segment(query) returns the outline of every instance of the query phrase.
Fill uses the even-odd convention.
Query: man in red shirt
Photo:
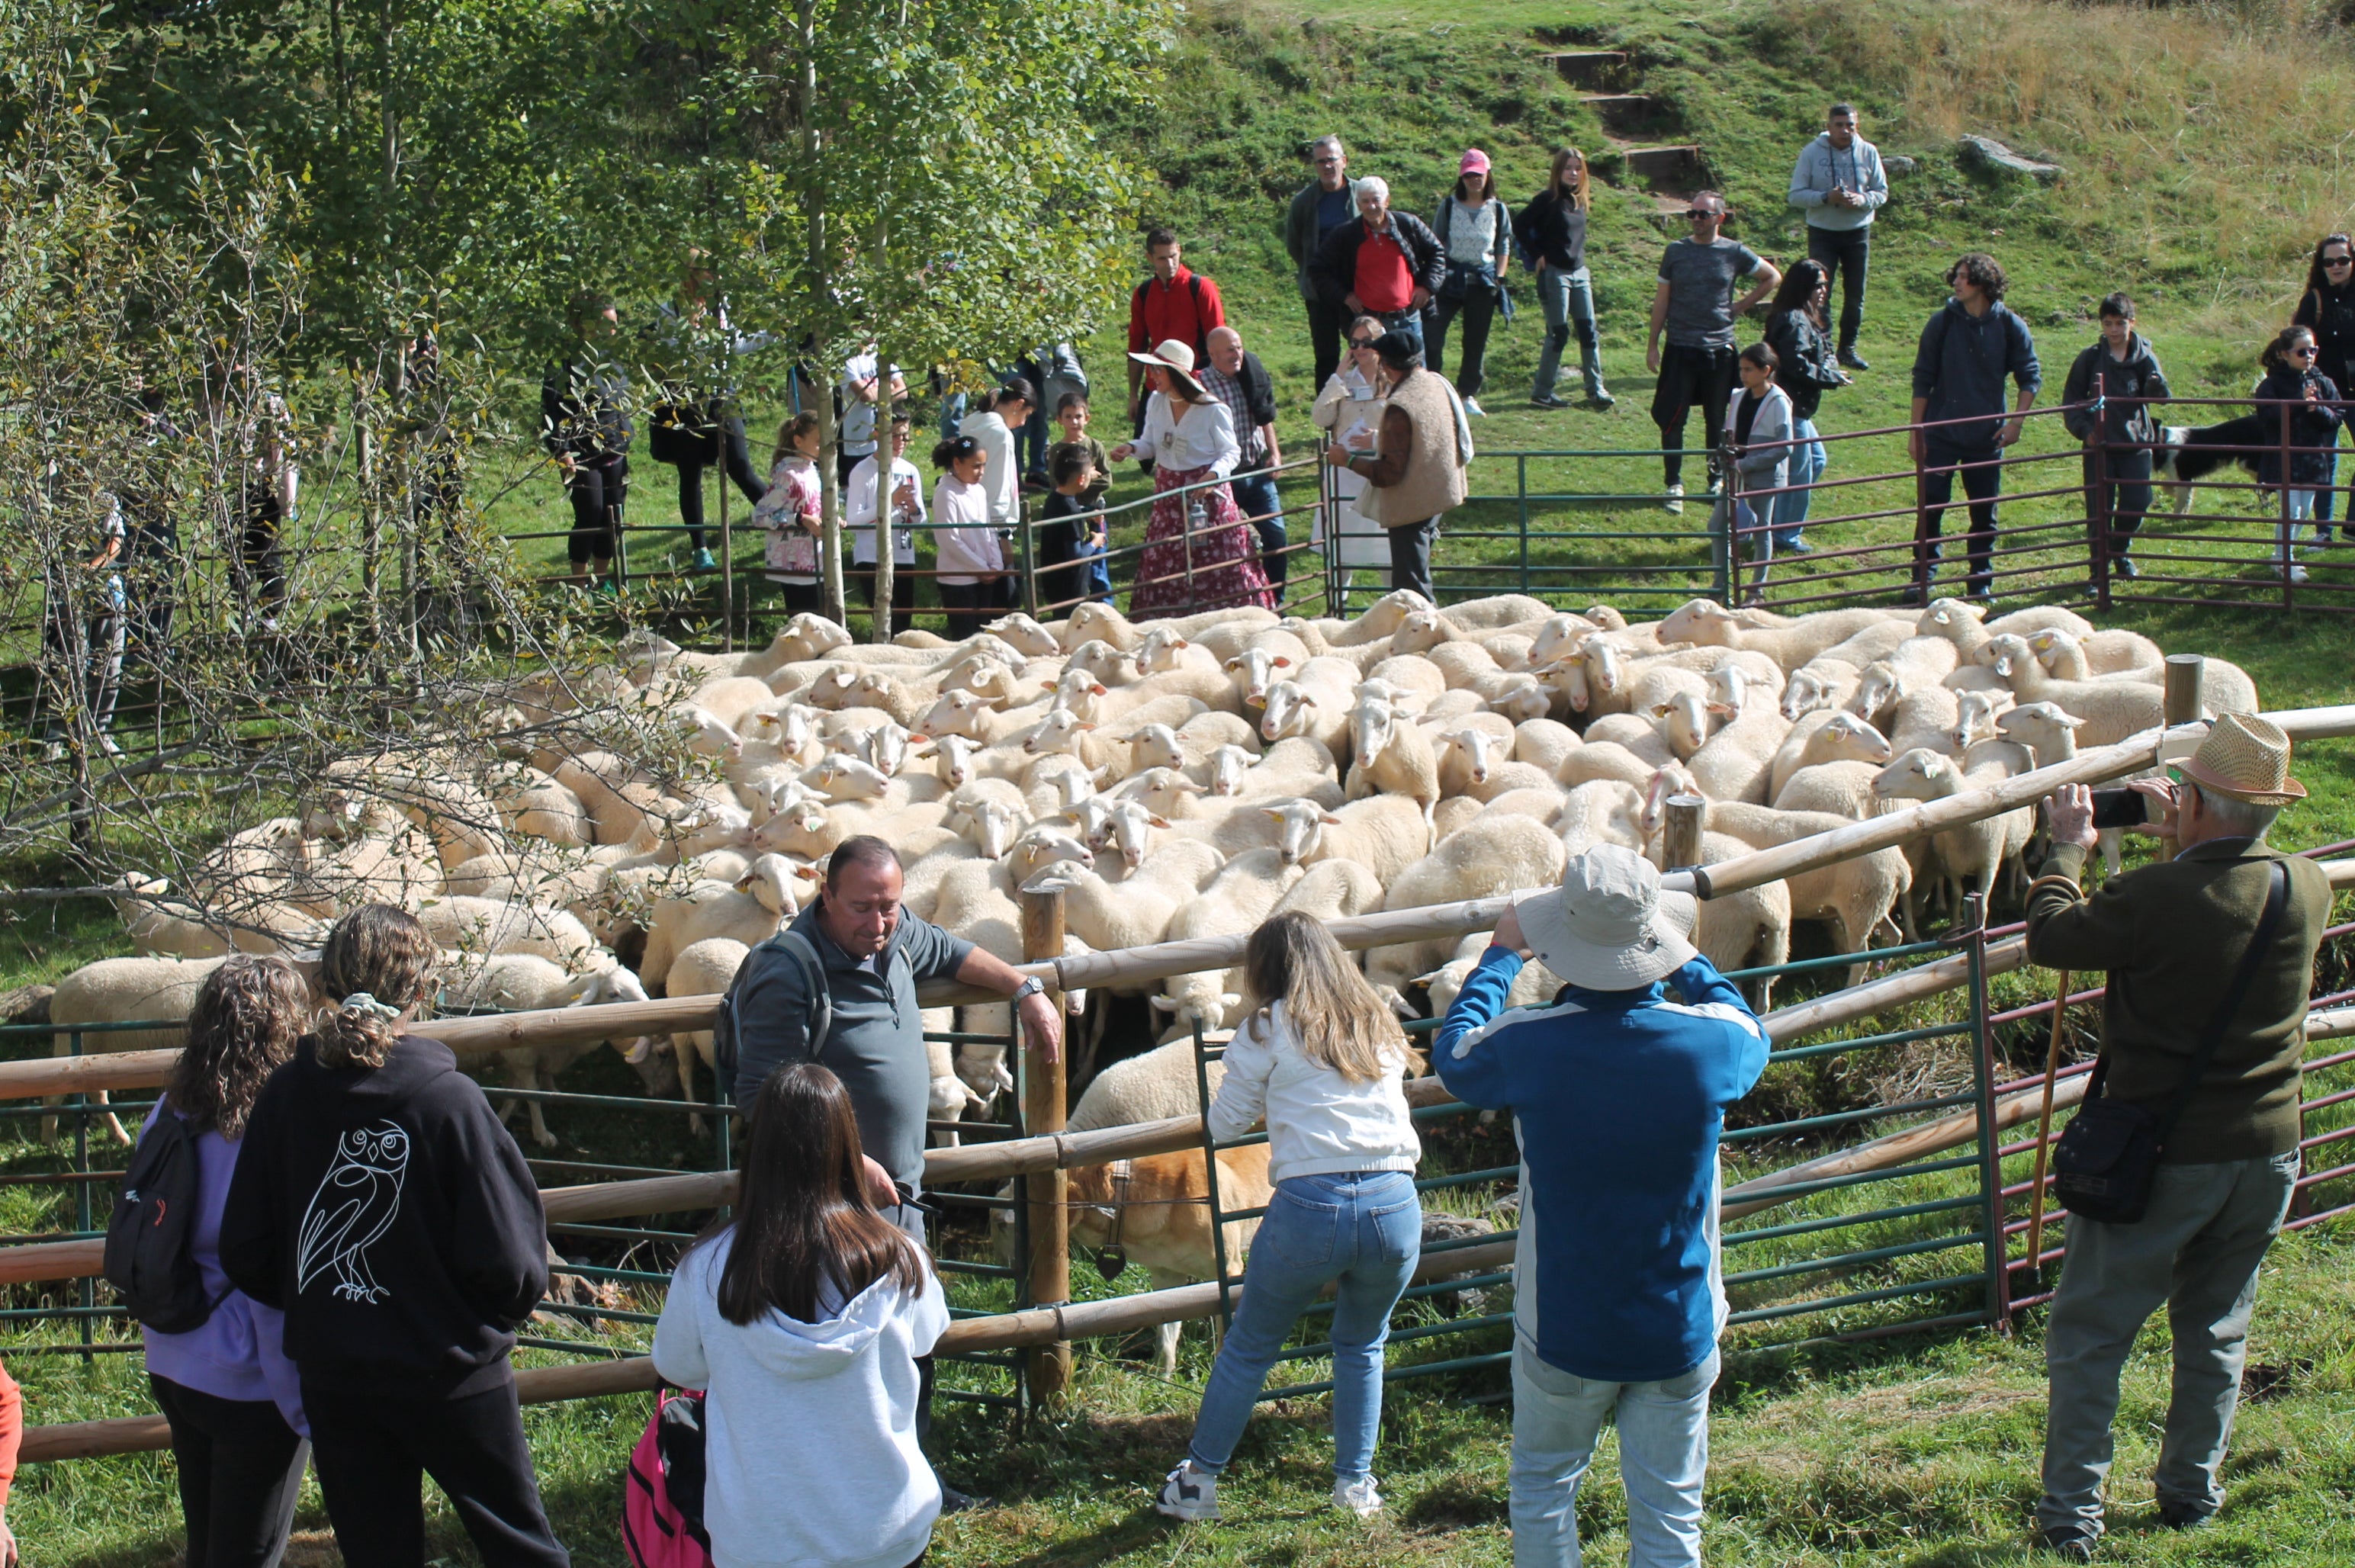
[[[1128,335],[1128,402],[1135,428],[1141,432],[1144,402],[1140,389],[1143,371],[1135,355],[1151,353],[1158,343],[1172,339],[1193,346],[1198,364],[1207,358],[1209,335],[1227,323],[1217,284],[1208,275],[1193,272],[1182,264],[1180,243],[1171,229],[1155,228],[1146,236],[1146,250],[1152,276],[1138,284],[1132,293]]]
[[[1416,217],[1391,209],[1386,182],[1371,176],[1358,181],[1355,196],[1359,217],[1333,231],[1319,249],[1310,272],[1327,301],[1346,312],[1345,318],[1369,314],[1381,319],[1390,329],[1412,338],[1419,351],[1423,341],[1423,315],[1445,275],[1445,254],[1434,233]]]

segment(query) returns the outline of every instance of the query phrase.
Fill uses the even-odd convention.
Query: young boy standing
[[[1088,509],[1101,508],[1110,489],[1111,460],[1104,445],[1088,434],[1090,407],[1087,396],[1081,392],[1067,392],[1060,399],[1055,412],[1064,436],[1049,453],[1048,468],[1051,483],[1056,455],[1070,447],[1083,447],[1091,460],[1096,476],[1082,496]]]

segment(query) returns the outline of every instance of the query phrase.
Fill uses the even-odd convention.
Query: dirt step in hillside
[[[1705,170],[1701,149],[1696,144],[1658,141],[1673,116],[1663,102],[1640,91],[1640,75],[1623,50],[1552,51],[1541,57],[1550,62],[1567,83],[1581,90],[1581,101],[1593,107],[1603,125],[1606,143],[1623,157],[1629,178],[1640,186],[1660,215],[1678,218],[1690,209],[1690,197],[1704,185]]]

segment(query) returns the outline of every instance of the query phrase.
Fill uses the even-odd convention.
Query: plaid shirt
[[[1241,472],[1263,465],[1264,447],[1258,425],[1252,421],[1245,390],[1240,377],[1229,376],[1213,364],[1206,361],[1195,372],[1204,388],[1230,408],[1241,453],[1236,467]]]

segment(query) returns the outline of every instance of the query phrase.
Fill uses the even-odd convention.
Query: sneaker
[[[1475,398],[1465,397],[1461,400],[1466,415],[1473,417],[1486,417],[1485,411]]]
[[[2312,544],[2321,547],[2329,547],[2333,542],[2333,525],[2317,524],[2311,530]]]
[[[1662,507],[1664,511],[1672,515],[1681,515],[1684,509],[1684,486],[1679,483],[1667,485]]]
[[[1802,538],[1795,536],[1786,540],[1776,539],[1774,549],[1778,555],[1808,555],[1813,553],[1812,547]]]
[[[280,619],[274,615],[265,615],[259,621],[260,629],[265,634],[277,634],[281,628]]]
[[[1995,596],[1989,584],[1980,583],[1966,586],[1965,598],[1970,603],[1982,605],[1992,604]]]
[[[1852,345],[1838,349],[1837,359],[1839,366],[1857,370],[1870,370],[1870,367],[1857,352]]]
[[[608,577],[598,580],[590,589],[591,594],[610,598],[617,598],[619,593],[618,585],[614,579]]]
[[[1156,1513],[1188,1522],[1216,1522],[1221,1517],[1216,1500],[1217,1476],[1198,1469],[1189,1457],[1168,1474],[1155,1506]]]
[[[2121,555],[2114,559],[2111,564],[2112,575],[2115,578],[2129,581],[2137,580],[2141,575],[2137,562],[2129,556]]]
[[[694,552],[693,570],[701,572],[718,571],[718,565],[712,552],[707,548],[700,548]]]
[[[1383,1510],[1384,1503],[1374,1478],[1369,1475],[1347,1481],[1337,1479],[1332,1491],[1332,1503],[1335,1508],[1351,1512],[1362,1520],[1373,1518]]]
[[[1533,393],[1529,400],[1531,405],[1541,409],[1557,410],[1568,408],[1572,405],[1551,393]]]
[[[2160,1503],[2158,1518],[2163,1527],[2171,1531],[2186,1531],[2203,1527],[2212,1516],[2211,1511],[2193,1505],[2169,1501]]]
[[[1599,382],[1587,397],[1587,401],[1596,409],[1606,410],[1615,407],[1616,400]]]
[[[2286,574],[2287,581],[2293,584],[2303,584],[2308,581],[2307,570],[2302,565],[2292,563],[2287,566]]]
[[[2039,1543],[2042,1550],[2066,1563],[2093,1563],[2097,1534],[2083,1526],[2065,1525],[2047,1528],[2041,1532]]]

